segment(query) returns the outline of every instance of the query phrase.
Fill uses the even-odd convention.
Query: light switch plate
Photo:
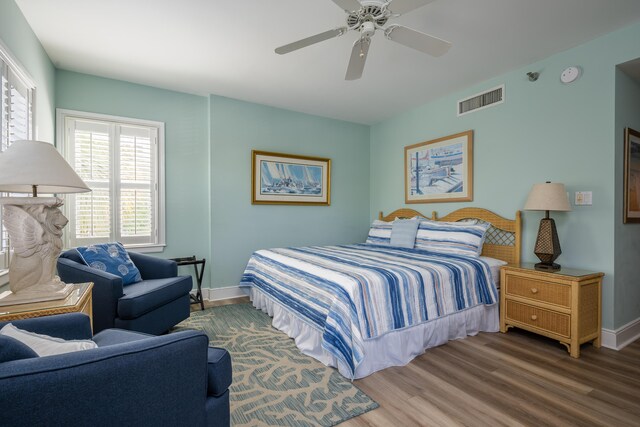
[[[592,192],[590,191],[579,191],[575,192],[575,205],[579,206],[580,205],[592,206]]]

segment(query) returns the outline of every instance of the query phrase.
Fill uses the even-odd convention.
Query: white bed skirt
[[[427,349],[443,344],[450,340],[464,338],[469,335],[475,335],[479,332],[497,332],[499,328],[499,305],[495,304],[490,306],[482,305],[405,329],[394,331],[373,339],[364,340],[364,359],[356,369],[353,379],[362,378],[382,369],[393,366],[404,366]],[[329,366],[334,367],[345,377],[352,378],[350,370],[334,356],[322,348],[322,331],[304,321],[294,313],[270,298],[259,290],[252,287],[249,292],[253,305],[273,318],[272,325],[294,339],[297,346],[303,353],[312,357]]]

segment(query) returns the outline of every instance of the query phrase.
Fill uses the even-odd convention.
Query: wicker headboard
[[[385,216],[380,212],[379,219],[387,222],[392,221],[396,218],[410,218],[418,216],[433,220],[455,222],[466,219],[476,219],[480,222],[485,222],[491,224],[487,232],[485,241],[483,245],[482,255],[503,260],[511,264],[516,264],[520,262],[521,244],[521,211],[516,211],[515,220],[509,220],[483,208],[463,208],[455,211],[441,218],[437,217],[435,210],[430,218],[413,209],[403,208],[392,212]]]

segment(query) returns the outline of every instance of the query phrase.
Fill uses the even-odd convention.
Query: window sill
[[[124,248],[128,251],[129,250],[136,252],[145,253],[154,253],[163,252],[167,244],[123,244]],[[70,250],[68,249],[73,249],[80,246],[88,246],[92,244],[99,244],[97,243],[87,243],[85,244],[80,244],[77,246],[66,247],[63,251]],[[107,243],[106,241],[102,243]]]
[[[131,245],[124,244],[125,250],[130,250],[135,252],[146,253],[154,253],[163,252],[167,244],[158,244],[152,245],[144,244],[140,245],[130,244]]]

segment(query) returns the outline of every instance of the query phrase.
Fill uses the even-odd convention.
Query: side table
[[[192,265],[194,266],[197,288],[196,295],[190,294],[191,302],[193,304],[200,304],[202,310],[204,310],[204,306],[203,297],[201,289],[202,282],[206,261],[206,259],[197,259],[195,255],[189,257],[171,258],[171,260],[175,261],[178,266]]]
[[[516,327],[555,339],[567,347],[571,357],[578,358],[580,354],[580,344],[591,341],[595,347],[600,347],[601,333],[601,289],[603,273],[565,268],[554,272],[538,271],[533,264],[508,265],[501,268],[500,331],[504,333],[511,327]]]
[[[75,284],[74,288],[66,299],[46,301],[42,302],[20,304],[0,307],[0,321],[8,321],[45,316],[77,312],[86,314],[90,319],[92,328],[93,328],[92,317],[92,291],[93,283],[87,282],[88,283]]]

